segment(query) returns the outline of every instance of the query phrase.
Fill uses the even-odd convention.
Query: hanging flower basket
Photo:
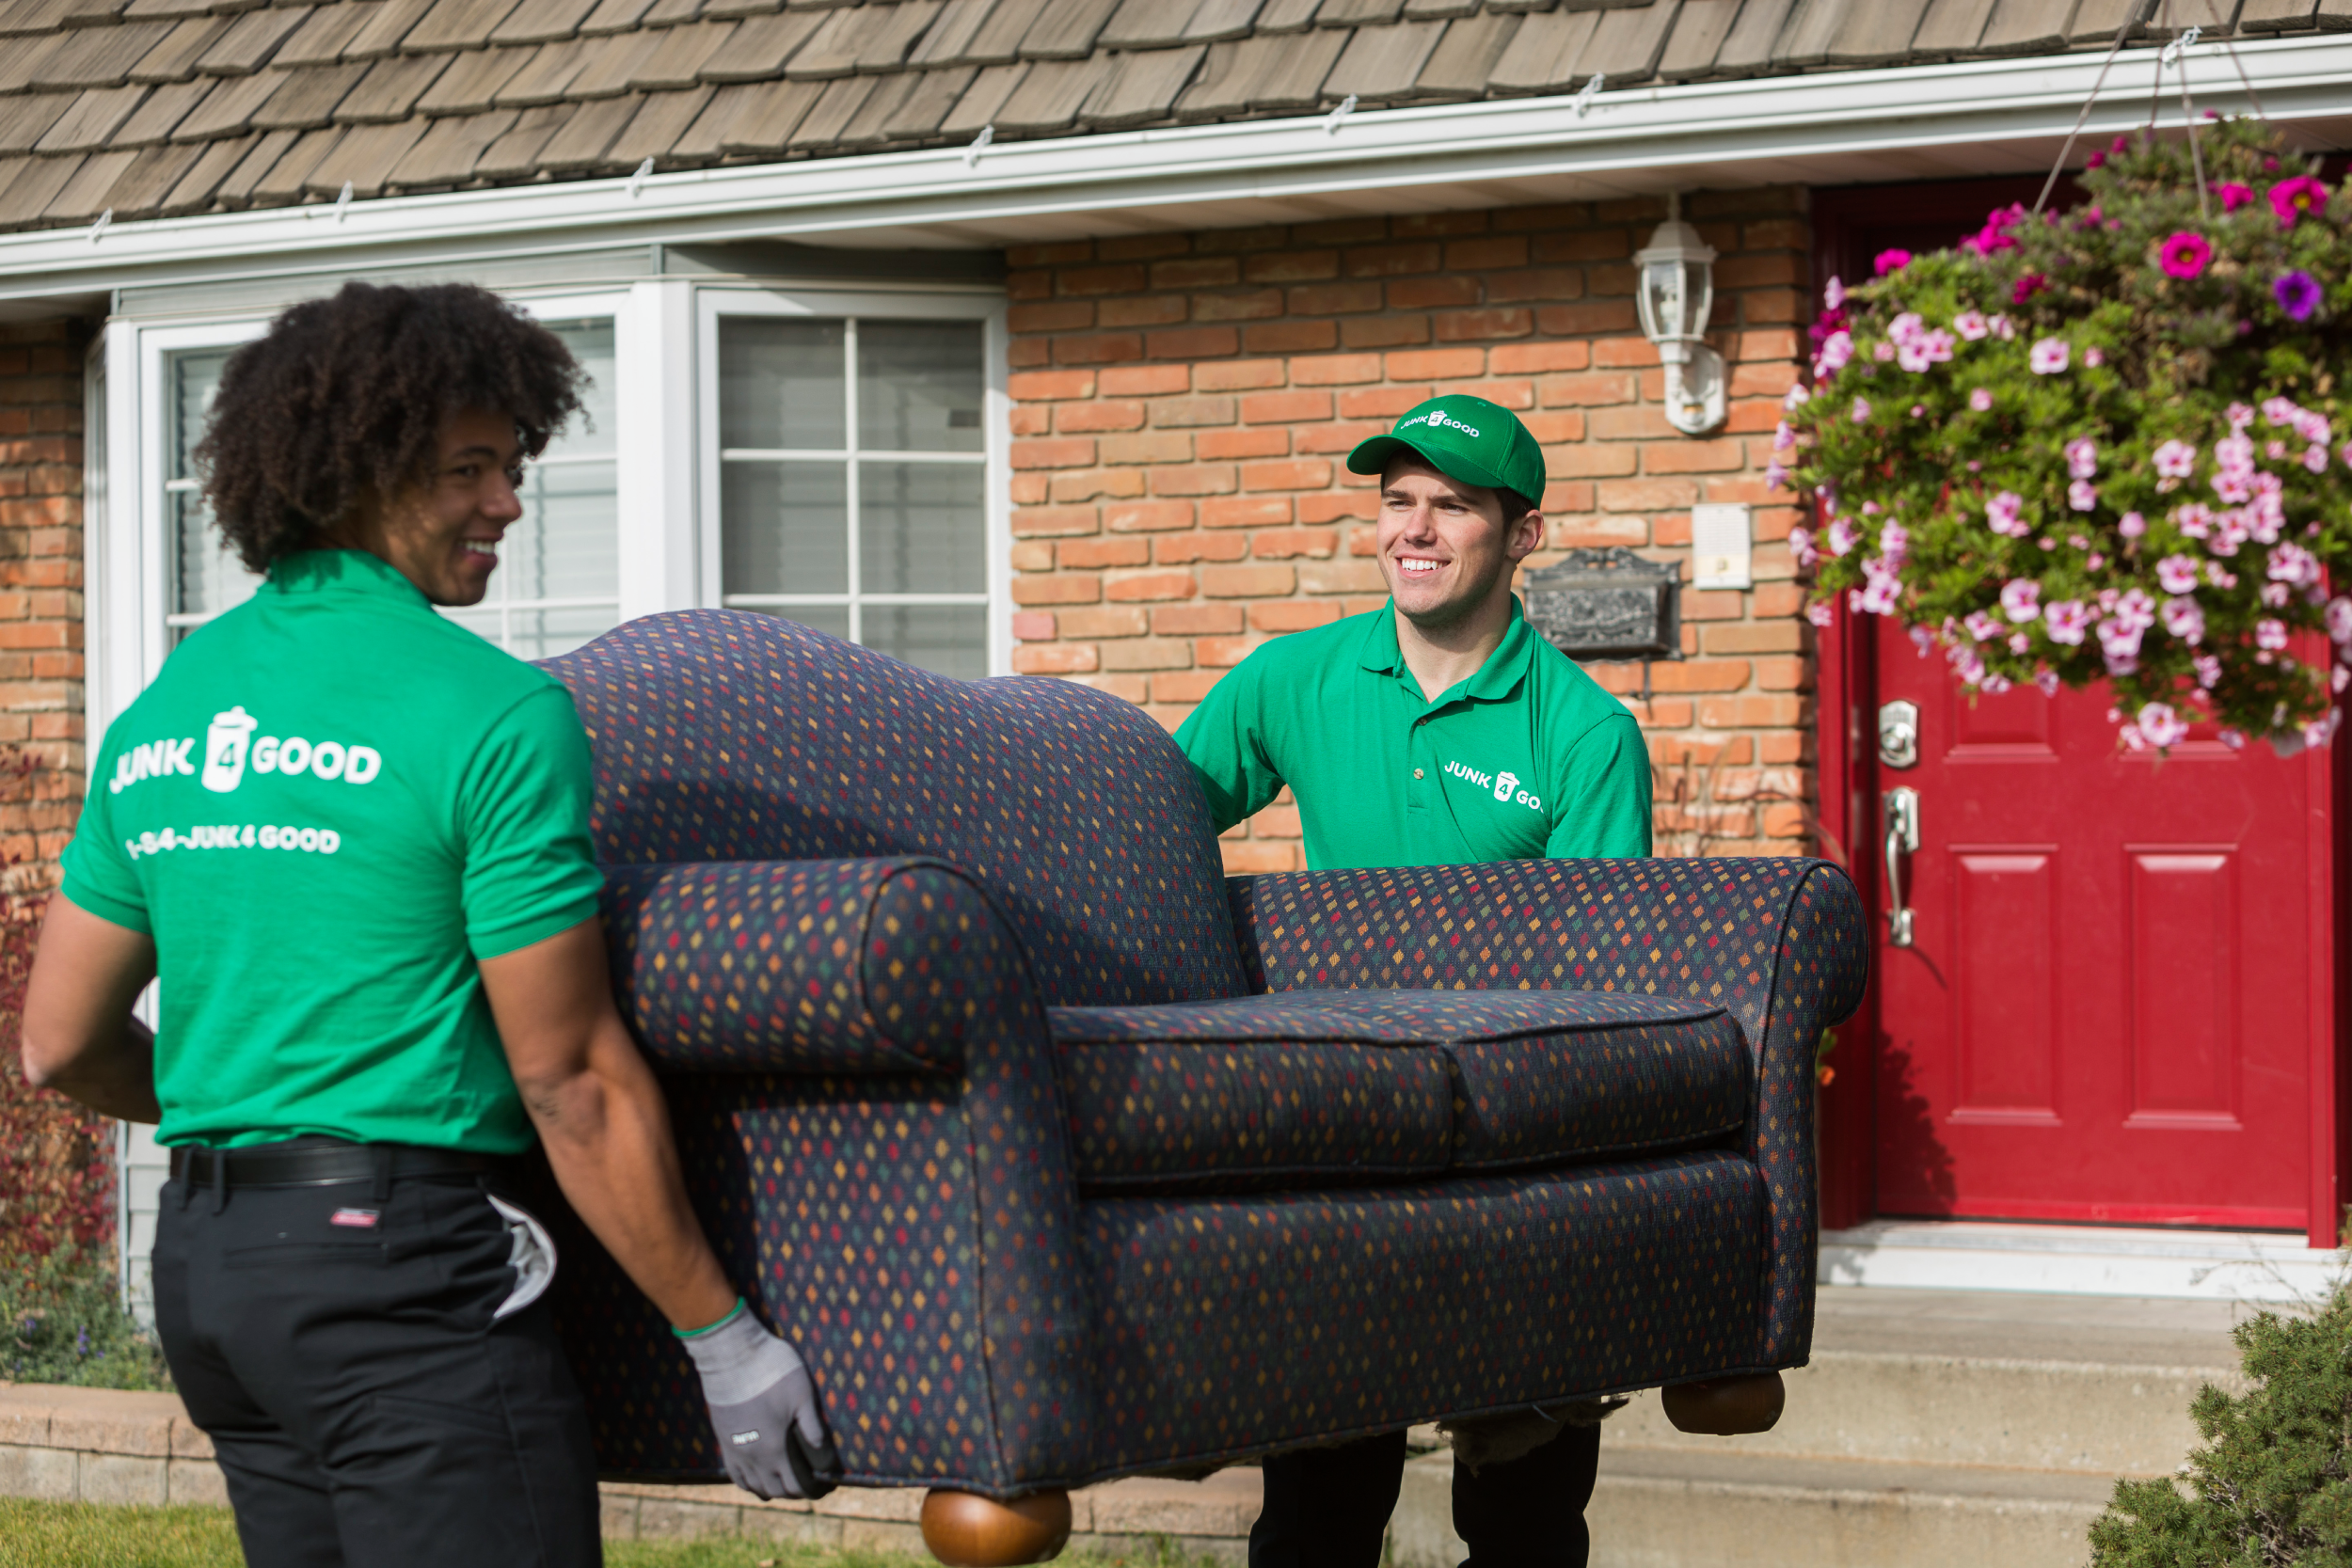
[[[1874,281],[1830,291],[1817,326],[1813,389],[1791,392],[1771,478],[1818,499],[1817,526],[1791,534],[1799,566],[1818,568],[1814,621],[1826,626],[1832,602],[1901,621],[1975,692],[2111,683],[2122,745],[2165,750],[2211,719],[2232,745],[2257,735],[2288,752],[2331,735],[2345,675],[2297,659],[2298,633],[2323,631],[2350,657],[2352,600],[2328,593],[2352,565],[2352,457],[2339,381],[2352,362],[2352,275],[2343,224],[2352,201],[2320,182],[2313,164],[2258,121],[2207,121],[2191,143],[2122,136],[2081,176],[2090,202],[2065,214],[2004,208],[1951,250],[1881,255]]]

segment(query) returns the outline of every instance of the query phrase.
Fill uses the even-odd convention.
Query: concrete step
[[[1599,1481],[1588,1515],[1596,1568],[2077,1568],[2087,1558],[2086,1529],[2106,1505],[2117,1477],[2171,1474],[2198,1440],[2186,1408],[2204,1383],[2242,1387],[2229,1328],[2251,1308],[2216,1300],[2090,1298],[1943,1290],[1824,1288],[1820,1291],[1813,1362],[1788,1375],[1788,1407],[1772,1433],[1731,1439],[1685,1435],[1666,1422],[1655,1393],[1641,1395],[1604,1426]],[[1411,1463],[1390,1540],[1397,1568],[1454,1568],[1466,1550],[1451,1529],[1451,1454],[1435,1451]]]
[[[2078,1568],[2089,1558],[2085,1533],[2111,1493],[2112,1481],[2079,1474],[1612,1448],[1604,1441],[1600,1477],[1586,1515],[1592,1541],[1591,1568]],[[1389,1537],[1394,1568],[1455,1568],[1467,1552],[1449,1524],[1453,1456],[1437,1452],[1410,1463]]]

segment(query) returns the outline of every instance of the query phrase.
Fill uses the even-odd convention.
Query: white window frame
[[[992,676],[1011,673],[1009,399],[1006,382],[1009,353],[1008,304],[1002,293],[857,292],[738,286],[707,286],[697,291],[699,413],[701,602],[722,605],[722,464],[718,336],[723,317],[975,321],[983,325],[983,438],[979,451],[956,457],[983,467],[986,638],[987,671]],[[899,606],[973,603],[977,594],[860,593],[788,595],[814,604]],[[759,458],[818,458],[849,462],[850,516],[855,523],[857,458],[897,454],[862,452],[853,444],[844,451],[758,450]],[[852,584],[861,583],[855,569],[857,530],[852,526],[850,540]],[[854,384],[846,392],[854,407]]]

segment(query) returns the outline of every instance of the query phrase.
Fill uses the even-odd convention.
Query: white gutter
[[[2101,69],[2102,53],[1645,87],[1599,94],[1581,117],[1571,97],[1482,102],[998,143],[975,156],[946,149],[358,201],[0,235],[0,301],[190,278],[356,268],[437,255],[545,255],[616,245],[797,238],[852,244],[859,231],[980,226],[1000,233],[1025,220],[1118,211],[1148,228],[1151,208],[1184,208],[1163,221],[1198,226],[1203,205],[1302,202],[1337,193],[1584,178],[1616,191],[1667,189],[1683,169],[1753,166],[1750,182],[1786,182],[1808,164],[1846,167],[1873,152],[2009,143],[2054,146],[2073,125]],[[2272,120],[2339,120],[2352,134],[2352,34],[2325,34],[2239,44],[2236,52]],[[2120,55],[2085,134],[2104,137],[2144,121],[2154,51],[2141,48]],[[2193,49],[2188,71],[2197,104],[2236,113],[2249,106],[2235,68],[2217,46]],[[2180,120],[2177,76],[2165,93],[2166,123]]]

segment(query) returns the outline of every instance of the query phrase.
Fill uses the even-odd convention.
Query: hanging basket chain
[[[2053,166],[2032,210],[2037,216],[2042,213],[2076,141],[2117,55],[2127,38],[2145,23],[2147,13],[2158,0],[2140,0],[2133,15],[2117,27],[2115,39],[2080,112]]]
[[[2191,96],[2185,58],[2186,52],[2200,38],[2202,29],[2192,24],[2173,44],[2168,46],[2159,61],[2159,77],[2166,58],[2172,60],[2178,66],[2182,104],[2197,188],[2201,221],[2211,222],[2210,197],[2202,165],[2196,115]]]

